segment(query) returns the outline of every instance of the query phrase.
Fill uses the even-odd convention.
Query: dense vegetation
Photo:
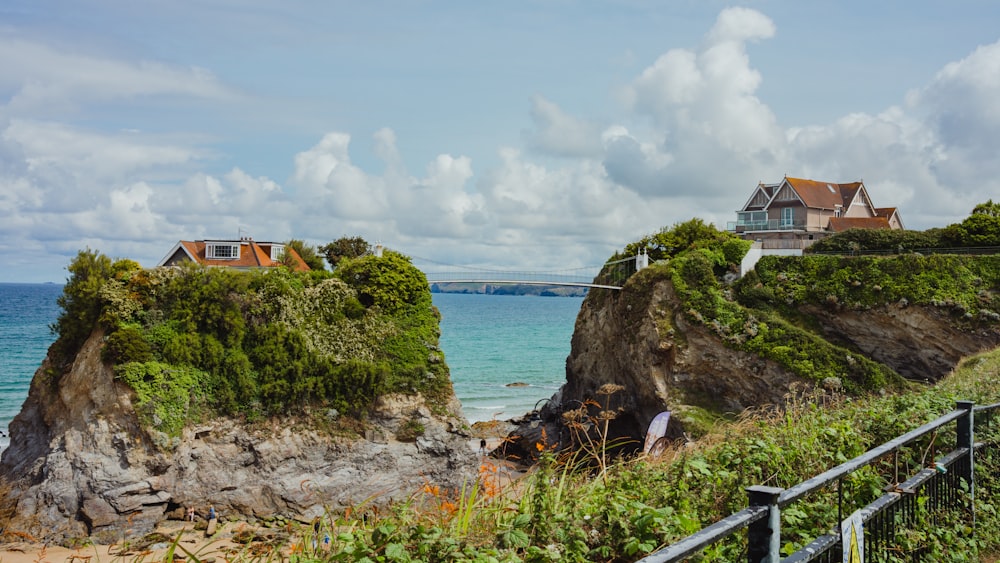
[[[336,268],[340,261],[344,259],[351,259],[363,256],[370,251],[371,245],[363,238],[358,236],[350,237],[345,236],[320,247],[317,250],[324,256],[331,267]]]
[[[95,251],[81,251],[69,267],[71,274],[59,303],[64,309],[54,328],[59,335],[55,350],[64,363],[69,361],[98,324],[107,332],[103,358],[114,366],[116,376],[136,390],[139,415],[148,426],[173,436],[192,420],[212,415],[241,415],[251,419],[321,405],[362,419],[376,396],[392,392],[420,392],[435,399],[451,391],[447,369],[438,346],[438,320],[424,276],[404,256],[391,252],[341,261],[335,273],[320,271],[296,273],[284,268],[250,271],[195,267],[145,270],[131,260],[114,261]]]
[[[941,228],[930,229],[925,231],[866,229],[853,229],[827,237],[815,243],[806,251],[813,253],[893,253],[946,251],[954,253],[969,248],[1000,247],[1000,204],[989,200],[976,206],[964,221]]]
[[[771,359],[802,378],[819,382],[833,378],[852,393],[898,386],[901,378],[887,366],[829,342],[817,334],[809,321],[796,309],[803,305],[817,305],[834,311],[863,310],[890,304],[935,306],[950,314],[954,322],[968,326],[1000,323],[1000,255],[973,256],[946,254],[896,254],[880,256],[810,255],[803,257],[764,256],[745,277],[735,281],[735,272],[750,243],[695,219],[666,229],[631,244],[611,259],[644,251],[657,261],[634,278],[632,287],[651,287],[657,277],[670,280],[688,318],[709,328],[728,346]],[[908,231],[870,231],[870,242],[891,233],[916,236]],[[973,215],[995,217],[986,211],[998,206],[982,204]]]
[[[957,399],[986,404],[1000,400],[1000,355],[999,351],[966,361],[956,373],[937,385],[915,393],[851,399],[841,395],[824,393],[792,397],[785,412],[750,412],[735,423],[723,423],[698,442],[673,448],[659,456],[615,461],[595,479],[591,455],[600,456],[600,450],[561,457],[546,451],[534,471],[517,483],[509,483],[498,466],[484,459],[479,481],[455,492],[429,486],[390,510],[368,511],[364,505],[343,513],[330,513],[317,523],[290,535],[258,534],[257,538],[272,537],[270,546],[255,542],[231,559],[256,559],[262,552],[291,556],[297,561],[625,562],[634,560],[747,506],[745,487],[760,484],[785,488],[816,475],[952,410]],[[782,553],[786,556],[836,525],[838,513],[849,514],[883,494],[884,488],[899,483],[928,465],[954,441],[953,426],[900,449],[834,485],[782,508]],[[982,556],[1000,550],[1000,481],[1000,457],[995,449],[977,453],[976,521],[974,530],[966,513],[924,512],[910,529],[898,533],[888,561],[980,562]],[[744,561],[745,532],[707,548],[701,561]],[[998,446],[997,426],[978,425],[976,440]],[[926,511],[930,507],[922,493],[918,504]],[[324,549],[323,535],[331,539]]]
[[[741,260],[752,244],[695,219],[661,231],[625,248],[625,255],[644,249],[659,260],[631,280],[632,287],[651,287],[657,277],[670,280],[688,318],[709,328],[728,346],[773,360],[800,377],[817,382],[833,377],[851,393],[897,386],[901,380],[890,368],[829,342],[785,317],[769,298],[774,296],[755,279],[731,284]]]
[[[303,241],[299,239],[292,239],[283,243],[288,247],[293,248],[311,270],[325,270],[325,265],[322,257],[317,253],[317,249],[307,244]],[[290,268],[292,264],[286,263]],[[282,263],[286,262],[283,258]]]
[[[996,322],[1000,316],[1000,255],[972,256],[944,254],[923,255],[915,254],[902,254],[891,256],[819,256],[789,257],[765,256],[735,287],[739,300],[749,306],[781,308],[807,303],[821,304],[836,310],[847,308],[860,310],[893,303],[947,307],[959,321]]]

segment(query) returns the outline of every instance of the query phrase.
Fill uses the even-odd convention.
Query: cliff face
[[[829,340],[843,344],[860,351],[867,356],[890,367],[905,378],[917,381],[937,381],[951,372],[962,358],[1000,346],[1000,330],[996,325],[966,326],[955,322],[954,317],[938,307],[912,306],[896,303],[884,305],[867,311],[833,311],[814,305],[803,305],[799,310],[815,319],[822,332]]]
[[[688,321],[668,279],[638,276],[619,292],[595,292],[584,301],[576,323],[566,370],[567,380],[559,400],[562,405],[597,399],[600,386],[609,383],[622,385],[625,389],[609,399],[611,408],[624,408],[614,423],[613,435],[638,439],[656,414],[665,410],[677,411],[687,405],[706,408],[712,411],[738,413],[750,406],[781,403],[793,383],[805,381],[784,370],[774,362],[726,346],[706,326]],[[671,424],[669,432],[674,438],[681,435],[683,424]]]
[[[679,437],[693,421],[692,405],[718,413],[738,413],[749,407],[783,403],[789,393],[825,383],[804,378],[776,362],[726,343],[709,324],[694,321],[676,294],[669,277],[645,271],[633,277],[620,292],[593,291],[584,302],[577,319],[566,369],[567,382],[543,414],[547,436],[561,436],[556,414],[591,400],[621,412],[612,424],[611,436],[640,440],[654,415],[668,409],[674,414],[667,436]],[[842,348],[845,359],[864,357],[884,365],[904,377],[920,381],[935,381],[947,375],[963,357],[1000,346],[1000,327],[993,325],[965,326],[941,307],[894,304],[862,310],[835,310],[811,304],[799,305],[798,313],[812,322],[816,334],[829,343]],[[600,387],[608,383],[621,384],[625,389],[609,397],[600,396]],[[540,433],[524,427],[521,431],[528,441],[540,440]]]
[[[141,427],[132,405],[133,391],[114,377],[113,369],[101,360],[104,333],[96,331],[86,340],[69,371],[54,386],[48,373],[55,371],[48,358],[35,375],[24,408],[11,424],[11,444],[0,461],[0,476],[11,489],[6,508],[12,516],[2,529],[54,541],[91,536],[99,543],[149,531],[162,519],[180,517],[188,505],[205,514],[211,504],[224,517],[296,516],[305,519],[360,502],[405,498],[429,481],[453,489],[474,476],[476,461],[462,432],[464,421],[457,415],[434,415],[419,395],[393,395],[380,398],[371,415],[364,439],[337,438],[302,417],[247,425],[225,417],[189,428],[168,443]],[[425,431],[413,442],[399,442],[395,436],[405,424],[419,423]],[[435,412],[459,413],[457,401],[452,394],[451,403]],[[336,413],[312,413],[319,421]]]

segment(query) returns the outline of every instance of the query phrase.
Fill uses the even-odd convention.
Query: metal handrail
[[[663,563],[691,555],[702,549],[767,516],[770,507],[764,506],[751,506],[718,521],[694,534],[666,547],[661,550],[642,559],[637,563]]]
[[[783,507],[845,475],[852,473],[858,469],[875,461],[886,454],[939,428],[961,417],[967,411],[961,410],[955,410],[912,431],[908,432],[857,457],[787,489],[779,496],[778,505]]]
[[[744,232],[769,231],[790,230],[801,230],[808,226],[806,222],[800,221],[789,221],[781,219],[768,219],[770,220],[752,221],[735,221],[727,222],[727,231],[732,232],[742,228]]]
[[[968,415],[970,419],[966,440],[971,440],[971,415],[978,411],[1000,409],[1000,403],[980,408],[974,407],[971,402],[959,402],[959,406],[967,405],[968,407],[954,410],[909,432],[905,433],[829,470],[780,492],[772,503],[777,510],[859,469],[876,461],[888,453],[935,431],[939,428]],[[716,542],[765,517],[772,508],[768,506],[752,506],[719,521],[683,539],[641,559],[639,563],[668,563],[693,554],[703,548]],[[970,449],[960,446],[944,457],[949,464],[960,457],[971,454]],[[903,484],[917,483],[929,478],[925,473],[932,470],[924,470]],[[883,497],[868,507],[895,502]],[[809,544],[814,548],[827,541],[824,536]]]
[[[881,513],[889,509],[902,500],[904,494],[912,494],[938,474],[937,469],[925,468],[896,486],[896,490],[886,493],[860,510],[861,519],[866,524]],[[807,562],[835,547],[841,540],[841,536],[834,530],[829,534],[820,536],[788,557],[781,560],[781,563],[802,563]],[[937,463],[949,468],[956,462],[968,453],[968,448],[959,448],[936,460]]]

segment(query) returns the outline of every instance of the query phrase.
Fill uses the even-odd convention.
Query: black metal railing
[[[923,517],[929,518],[932,525],[936,524],[938,515],[947,510],[963,510],[974,523],[975,482],[974,477],[974,461],[977,448],[995,447],[994,443],[974,444],[976,422],[988,429],[1000,404],[978,407],[969,401],[959,401],[955,410],[879,446],[857,457],[787,489],[757,486],[748,488],[749,507],[642,559],[640,563],[670,563],[684,560],[699,553],[704,548],[731,536],[747,527],[747,559],[750,563],[767,562],[801,563],[806,562],[838,562],[842,560],[842,535],[840,531],[844,521],[861,517],[865,561],[887,561],[891,555],[899,555],[896,543],[897,537]],[[892,483],[883,495],[845,519],[841,514],[836,527],[784,559],[780,558],[780,517],[781,509],[832,484],[837,484],[839,494],[845,477],[884,458],[925,437],[929,437],[928,452],[934,448],[939,429],[953,422],[956,428],[952,450],[934,459],[931,467],[924,467],[901,483]],[[916,561],[922,555],[915,551],[908,554]]]

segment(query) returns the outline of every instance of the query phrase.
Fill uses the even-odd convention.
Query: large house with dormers
[[[254,241],[251,237],[242,237],[237,240],[221,240],[179,241],[156,266],[173,266],[185,261],[190,261],[207,267],[225,267],[245,270],[277,267],[289,262],[295,271],[306,271],[310,269],[294,248],[279,243]]]
[[[741,209],[737,211],[737,221],[727,224],[727,230],[759,243],[762,249],[802,250],[825,236],[853,228],[878,229],[904,229],[903,222],[896,207],[879,208],[874,205],[862,181],[843,184],[787,177],[774,184],[759,183]]]

